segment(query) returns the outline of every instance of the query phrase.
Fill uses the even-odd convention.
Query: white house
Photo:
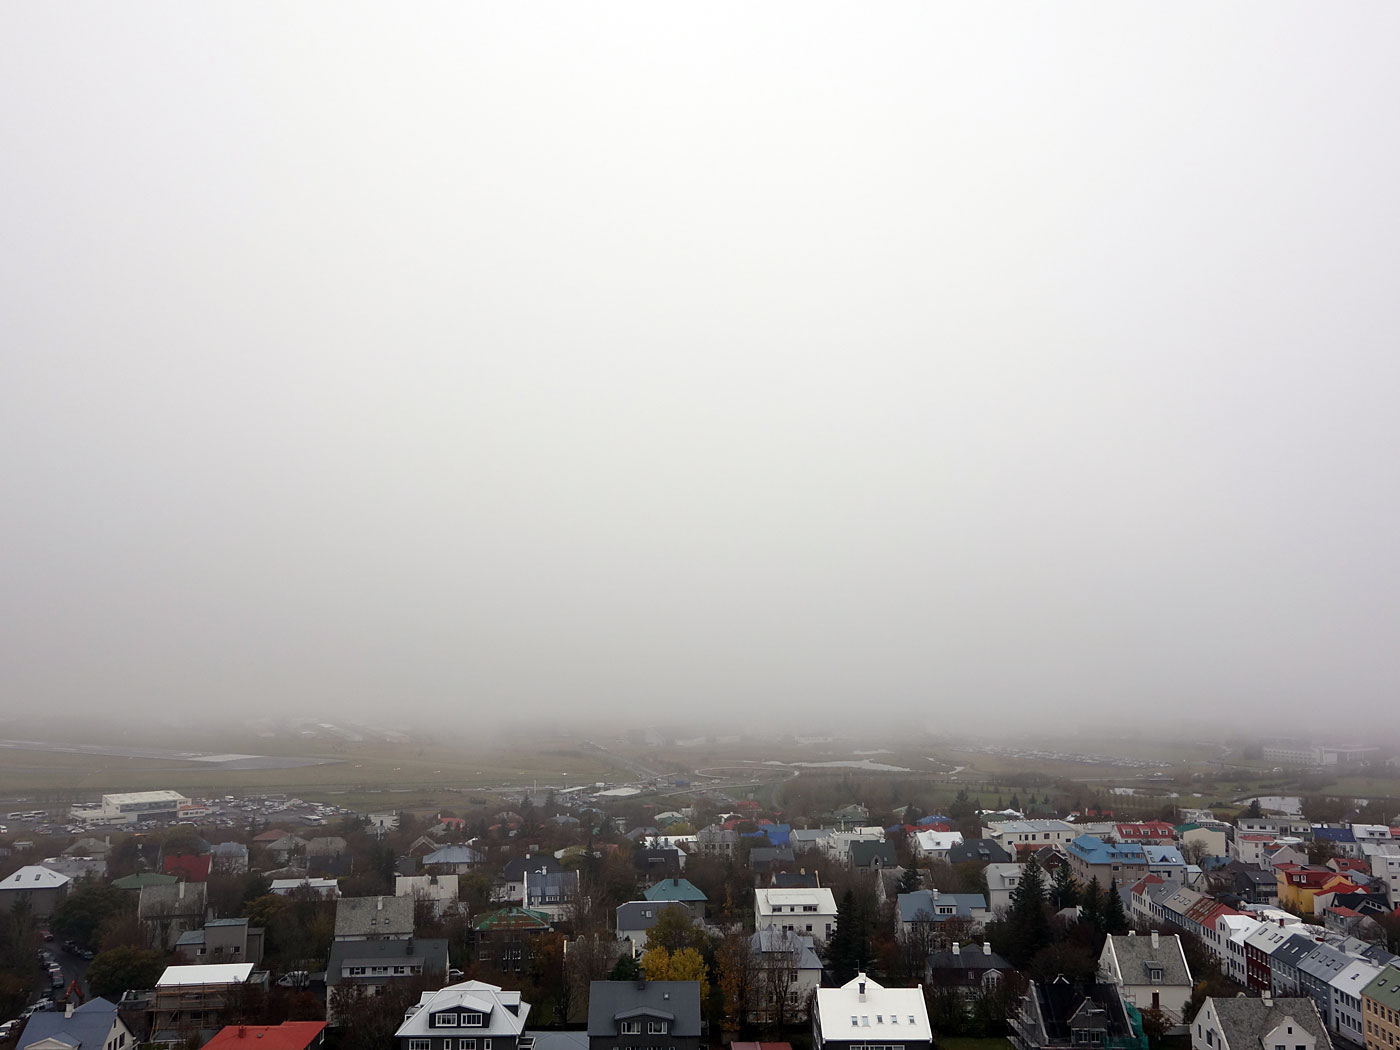
[[[932,1032],[922,988],[885,988],[862,972],[840,988],[818,988],[812,1016],[814,1050],[826,1048],[880,1047],[884,1050],[921,1050],[932,1045]]]
[[[963,843],[963,836],[959,831],[947,832],[928,830],[915,832],[911,838],[911,846],[915,855],[935,860],[947,860],[949,850]]]
[[[777,888],[759,888],[755,890],[755,923],[757,931],[772,927],[811,937],[818,943],[824,943],[834,933],[837,911],[835,899],[831,889],[823,887],[781,889]]]
[[[1139,1009],[1159,1008],[1172,1022],[1179,1022],[1192,993],[1192,977],[1178,935],[1160,935],[1155,929],[1148,935],[1110,935],[1106,938],[1099,962],[1099,974],[1117,985],[1124,1000],[1132,1003]]]
[[[440,875],[396,876],[395,883],[395,896],[400,897],[407,897],[417,901],[422,900],[430,903],[436,916],[455,910],[458,902],[459,876],[455,874]]]
[[[1009,909],[1011,895],[1018,885],[1024,872],[1024,865],[1017,863],[991,863],[984,870],[988,888],[988,908],[992,915],[996,915]]]
[[[1219,999],[1212,997],[1205,1000],[1191,1026],[1192,1050],[1266,1050],[1282,1046],[1290,1050],[1332,1050],[1332,1044],[1312,999],[1307,997],[1274,999],[1240,997]]]

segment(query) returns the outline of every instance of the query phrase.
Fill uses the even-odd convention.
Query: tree
[[[691,912],[683,904],[671,903],[662,908],[658,914],[655,926],[647,933],[647,946],[659,946],[671,951],[677,951],[683,948],[692,948],[700,952],[708,947],[708,935],[697,925]]]
[[[897,892],[902,894],[917,892],[922,886],[922,880],[918,867],[911,863],[908,867],[904,868],[898,884]]]
[[[165,953],[151,949],[120,947],[97,954],[85,972],[91,995],[118,1000],[127,989],[143,989],[153,987],[168,963]]]
[[[115,922],[123,913],[135,910],[134,895],[111,885],[85,885],[69,894],[54,911],[50,928],[58,935],[89,947],[97,944],[102,926]]]
[[[701,953],[693,948],[685,947],[672,952],[663,947],[657,946],[648,949],[641,957],[640,970],[647,981],[697,981],[700,986],[700,998],[703,1003],[708,997],[709,985],[708,968]]]
[[[722,1025],[725,1031],[734,1032],[748,1027],[755,1009],[760,979],[760,962],[750,943],[749,935],[742,933],[732,933],[724,936],[717,949],[718,979],[724,1002]]]
[[[624,952],[617,960],[609,974],[609,980],[616,981],[636,981],[641,979],[641,970],[637,960],[631,953]]]
[[[1103,912],[1104,918],[1104,931],[1109,934],[1120,935],[1125,934],[1129,928],[1124,904],[1115,879],[1111,879],[1107,893]]]
[[[1053,904],[1057,911],[1076,906],[1079,902],[1079,894],[1076,881],[1068,863],[1061,863],[1055,873],[1052,891]]]
[[[1019,968],[1025,968],[1038,952],[1051,942],[1051,933],[1046,901],[1043,870],[1033,856],[1027,863],[1018,884],[1011,893],[1007,921],[1009,929],[1009,961]]]
[[[1090,878],[1080,892],[1080,922],[1090,927],[1098,933],[1102,931],[1104,921],[1103,917],[1104,899],[1096,880]]]
[[[1262,818],[1263,814],[1259,798],[1254,798],[1241,816],[1250,819],[1257,819]]]
[[[833,980],[838,986],[846,983],[867,965],[870,955],[870,922],[854,892],[848,888],[838,904],[836,927],[827,946],[827,960]]]

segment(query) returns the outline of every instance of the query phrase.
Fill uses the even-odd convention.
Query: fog
[[[770,728],[818,722],[872,729],[948,723],[994,732],[1038,723],[1194,726],[1252,719],[1291,732],[1346,711],[1345,733],[1394,708],[1400,616],[1397,294],[1400,9],[1388,4],[1077,5],[204,4],[12,4],[0,9],[0,536],[0,702],[9,713],[112,714],[339,712],[405,725],[705,721]]]

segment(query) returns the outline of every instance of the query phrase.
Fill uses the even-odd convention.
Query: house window
[[[458,1050],[476,1050],[476,1039],[472,1038],[473,1039],[460,1039],[459,1041]]]
[[[460,1026],[465,1027],[480,1027],[483,1023],[483,1016],[480,1012],[468,1011],[463,1011],[460,1016]]]
[[[662,1021],[648,1021],[648,1035],[662,1034],[666,1034],[667,1028],[666,1022]]]
[[[457,1027],[457,1013],[440,1013],[434,1017],[433,1022],[435,1027]]]
[[[641,1021],[622,1021],[620,1024],[620,1033],[623,1035],[637,1035],[641,1034]]]
[[[408,1050],[430,1050],[430,1039],[410,1039],[408,1042]]]

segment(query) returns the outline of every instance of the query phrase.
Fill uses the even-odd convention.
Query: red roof
[[[305,1050],[317,1041],[326,1026],[326,1021],[288,1021],[276,1026],[226,1026],[204,1046],[221,1050]]]
[[[179,876],[183,876],[185,881],[194,882],[202,882],[207,880],[210,871],[211,855],[169,855],[164,858],[162,869],[164,873]]]

